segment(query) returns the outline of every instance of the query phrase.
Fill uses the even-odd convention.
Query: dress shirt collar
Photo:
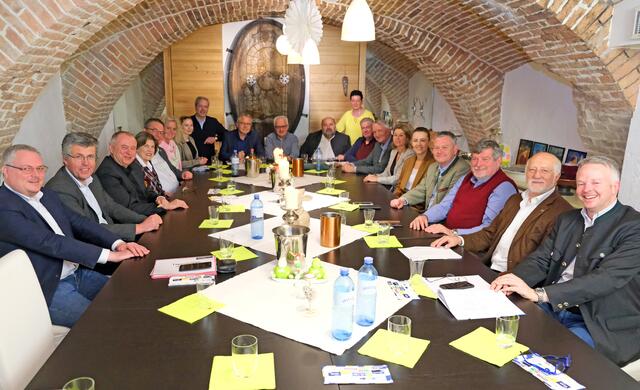
[[[153,171],[153,166],[150,161],[145,162],[140,156],[136,154],[136,158],[138,162],[142,165],[143,169],[145,167]]]
[[[65,167],[65,170],[67,173],[69,175],[79,188],[88,187],[93,181],[93,177],[91,176],[82,182],[79,180]]]
[[[548,191],[532,198],[530,198],[530,192],[531,191],[527,190],[522,193],[521,192],[522,200],[524,205],[534,205],[536,206],[543,202],[546,199],[555,191],[555,187],[553,187]]]
[[[583,218],[585,223],[585,227],[589,227],[594,225],[597,218],[598,218],[610,211],[617,203],[617,199],[601,211],[595,214],[593,218],[589,218],[589,217],[585,208],[581,209],[581,214]]]
[[[381,147],[384,152],[387,148],[388,148],[391,143],[392,138],[391,136],[383,143],[381,143]]]
[[[444,166],[440,166],[442,165],[438,164],[438,167],[440,175],[442,175],[453,163],[456,159],[456,156],[455,156]]]
[[[20,193],[12,188],[5,182],[4,184],[9,190],[17,195],[27,202],[31,202],[34,201],[39,202],[43,195],[42,191],[39,191],[35,196],[31,197],[29,197],[25,195]]]
[[[328,140],[331,141],[334,137],[335,139],[336,133],[334,132],[330,138],[326,137],[326,136],[322,131],[321,129],[322,138],[323,137]]]

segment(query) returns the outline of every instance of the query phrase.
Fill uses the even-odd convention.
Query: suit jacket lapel
[[[521,226],[514,237],[513,241],[519,240],[524,233],[528,230],[527,228],[532,225],[536,223],[542,216],[551,206],[560,195],[558,194],[557,189],[550,195],[531,212],[523,222]]]

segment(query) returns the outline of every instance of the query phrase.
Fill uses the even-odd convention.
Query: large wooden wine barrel
[[[289,131],[293,132],[296,128],[301,116],[304,103],[305,85],[305,74],[303,65],[287,65],[287,58],[279,53],[276,48],[276,40],[282,33],[282,26],[279,22],[268,19],[259,19],[248,24],[238,33],[233,42],[227,62],[227,89],[232,117],[237,121],[238,114],[247,113],[253,116],[254,128],[264,137],[273,131],[273,118],[279,115],[286,115],[289,120]]]

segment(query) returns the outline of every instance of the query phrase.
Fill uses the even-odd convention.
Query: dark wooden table
[[[230,355],[230,341],[235,335],[249,333],[258,336],[260,352],[274,352],[277,387],[283,389],[339,388],[334,385],[324,385],[321,370],[324,365],[381,364],[379,360],[359,355],[356,350],[366,341],[366,337],[340,357],[238,321],[217,312],[191,325],[158,312],[158,308],[194,292],[194,287],[167,287],[167,280],[153,280],[148,276],[156,259],[202,255],[219,248],[217,240],[208,236],[212,231],[196,228],[207,215],[207,189],[218,185],[208,180],[209,174],[198,174],[180,195],[191,206],[188,210],[168,212],[160,230],[143,236],[141,243],[152,251],[145,259],[123,263],[69,334],[31,382],[29,389],[59,389],[68,379],[80,376],[94,377],[97,389],[205,389],[208,385],[213,355]],[[498,368],[450,347],[448,343],[481,326],[494,330],[494,320],[456,321],[439,301],[425,298],[408,303],[399,313],[413,318],[412,336],[431,340],[431,344],[413,370],[388,363],[395,384],[381,386],[404,389],[513,388],[546,388],[542,383],[513,363]],[[518,341],[543,354],[572,355],[573,362],[568,374],[589,389],[636,389],[639,385],[605,357],[589,347],[530,302],[514,298],[515,303],[528,314],[521,319]],[[362,176],[342,175],[347,182],[336,187],[349,190],[352,200],[372,200],[383,208],[376,212],[376,219],[398,219],[404,226],[393,230],[405,246],[424,245],[432,240],[427,234],[410,230],[407,225],[418,214],[411,209],[397,210],[389,209],[390,192],[378,184],[362,184]],[[356,269],[360,267],[365,255],[373,256],[375,266],[382,276],[405,280],[409,275],[409,261],[395,249],[369,249],[362,239],[321,256],[322,260]],[[462,260],[430,261],[425,266],[424,276],[479,274],[489,281],[496,275],[471,254],[465,253]],[[236,270],[240,273],[273,260],[274,256],[258,252],[259,258],[239,263]],[[228,216],[235,219],[234,226],[248,223],[249,212]],[[362,212],[350,212],[347,222],[351,225],[362,222]],[[266,188],[239,185],[245,192],[260,192]],[[321,189],[321,184],[306,187],[310,191]],[[218,283],[232,276],[218,275]],[[312,217],[318,217],[322,210],[310,212]]]

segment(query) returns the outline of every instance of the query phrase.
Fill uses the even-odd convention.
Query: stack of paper
[[[413,261],[433,260],[450,259],[461,259],[461,256],[449,248],[440,247],[420,246],[415,246],[413,247],[403,248],[398,250],[402,253],[408,258]]]
[[[426,278],[427,284],[432,291],[436,292],[438,298],[447,308],[456,319],[461,320],[472,319],[495,318],[501,316],[524,315],[524,313],[501,292],[492,291],[489,287],[488,283],[478,275],[471,275],[456,278],[462,278],[475,286],[473,288],[463,289],[442,289],[439,285],[455,282],[452,278]]]
[[[215,275],[216,275],[216,262],[214,256],[203,256],[199,257],[191,257],[157,260],[150,274],[152,279],[158,279],[169,278],[172,276]],[[195,263],[204,263],[206,262],[211,262],[211,267],[209,268],[190,271],[180,271],[179,269],[180,265]]]

